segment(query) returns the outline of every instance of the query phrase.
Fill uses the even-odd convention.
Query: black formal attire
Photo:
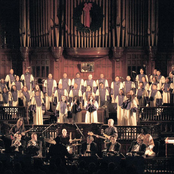
[[[91,154],[91,156],[95,156],[97,152],[97,146],[95,142],[92,142],[90,145],[90,151],[88,151],[87,147],[88,148],[87,146],[89,145],[87,142],[84,142],[81,147],[81,154],[85,154],[87,152],[91,152],[90,153],[89,157]]]

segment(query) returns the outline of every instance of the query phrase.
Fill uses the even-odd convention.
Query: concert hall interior
[[[20,172],[24,173],[43,172],[48,173],[52,172],[61,173],[135,173],[173,173],[174,145],[174,19],[174,0],[169,0],[0,0],[0,170],[2,174],[7,172],[14,173]]]

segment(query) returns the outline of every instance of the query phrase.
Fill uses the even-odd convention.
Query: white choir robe
[[[22,82],[20,82],[20,90],[17,89],[18,92],[19,90],[20,96],[22,91],[23,86]],[[15,83],[17,82],[14,82],[13,81],[12,86],[17,84]]]
[[[67,104],[64,112],[63,114],[61,111],[61,102],[58,102],[56,107],[56,111],[59,111],[59,117],[57,117],[57,123],[65,123],[68,115],[68,109]]]
[[[138,86],[139,86],[139,82],[142,82],[142,79],[141,79],[143,75],[145,77],[147,83],[148,81],[148,76],[144,74],[142,74],[144,75],[139,74],[137,75],[135,80],[138,82]]]
[[[169,91],[165,90],[163,92],[162,97],[162,101],[163,105],[165,103],[170,103],[170,97],[171,93],[170,93],[172,89],[173,91],[172,86],[174,85],[170,84],[169,89]],[[165,88],[165,84],[163,84],[162,87],[163,90]]]
[[[56,90],[54,94],[54,97],[58,98],[57,99],[57,103],[62,100],[61,99],[61,97],[59,100],[58,90]],[[68,97],[68,93],[66,89],[64,89],[63,95],[67,97]]]
[[[114,86],[114,82],[112,82],[111,85],[111,90],[113,90],[113,94],[111,95],[113,95],[111,103],[116,103],[116,102],[115,99],[116,101],[116,96],[114,96],[114,89],[115,91]],[[119,90],[123,88],[123,83],[121,81],[119,85],[118,93],[119,95]]]
[[[128,93],[129,92],[126,88],[126,81],[124,81],[123,84],[123,88],[124,94]],[[135,83],[131,81],[130,80],[131,84],[131,89],[137,88],[135,86]]]
[[[154,100],[152,101],[150,101],[150,107],[156,107],[156,100],[158,99],[162,99],[161,93],[158,91],[157,90],[155,97],[154,95]],[[152,91],[150,91],[149,96],[150,99],[151,95]]]
[[[52,95],[50,96],[48,96],[47,79],[46,81],[45,79],[44,84],[45,85],[43,85],[45,89],[46,94],[47,92],[47,97],[45,94],[45,106],[46,104],[45,108],[46,106],[46,111],[50,109],[50,102],[51,104],[54,100],[54,95],[53,97],[54,91],[55,93],[55,88],[57,88],[57,84],[56,80],[53,80],[52,91]]]
[[[85,123],[98,123],[98,118],[97,113],[98,105],[97,101],[95,101],[94,106],[96,109],[96,110],[92,112],[86,111],[85,119]],[[88,105],[88,101],[86,101],[85,105],[85,109]]]
[[[44,95],[42,91],[40,89],[39,93],[40,91],[40,95],[41,99],[44,99]],[[35,92],[37,91],[33,91],[31,94],[31,98],[35,96]]]
[[[124,112],[124,126],[137,126],[137,112],[132,112],[132,108],[136,108],[137,110],[137,99],[135,98],[131,101],[130,108],[131,109],[125,109]]]
[[[9,90],[8,95],[8,102],[7,103],[3,103],[3,106],[9,106],[9,102],[11,102],[11,92]],[[4,95],[0,94],[1,95],[0,99],[2,96],[2,103],[3,101],[3,96]]]
[[[153,91],[152,90],[153,82],[149,87],[149,92]],[[161,90],[160,85],[161,84],[157,83],[157,90]]]
[[[13,76],[14,80],[12,82],[10,76],[11,75],[7,74],[5,80],[6,84],[8,81],[9,85],[8,83],[9,87],[10,90],[12,85],[12,84],[15,80],[14,74]]]
[[[84,80],[82,78],[80,81],[80,86],[77,88],[82,91],[82,86],[84,86]],[[75,87],[74,86],[75,82],[75,79],[72,79],[71,86]]]
[[[22,92],[21,95],[21,99],[23,100],[23,104],[25,108],[27,105],[29,109],[30,103],[30,101],[27,103],[26,102],[26,98],[24,94]],[[32,92],[28,91],[30,98],[31,101],[32,96]]]
[[[33,124],[36,125],[43,125],[43,115],[44,111],[42,109],[42,104],[44,103],[43,99],[39,99],[41,100],[41,106],[37,106],[36,100],[35,97],[32,97],[31,101],[31,105],[35,105],[36,109],[35,113],[34,111],[33,114]]]
[[[162,75],[160,79],[158,79],[158,75],[157,78],[158,83],[159,81],[159,88],[161,89],[164,82],[165,84],[165,77],[163,76]]]
[[[84,105],[83,105],[85,108],[85,104],[88,99],[88,96],[85,95],[89,92],[87,91],[83,93],[83,101]],[[90,91],[90,94],[91,92],[94,97],[96,95],[94,93]]]
[[[117,126],[124,126],[124,108],[123,110],[119,104],[119,94],[116,98],[115,102],[117,103]],[[124,101],[126,97],[124,95],[123,100]]]
[[[93,89],[95,88],[95,90],[97,86],[95,80],[93,80],[93,83],[91,88],[93,93],[97,92]],[[84,85],[84,86],[86,89],[88,85],[89,86],[87,82],[87,80],[85,80]]]
[[[143,93],[142,91],[142,96],[141,97],[143,98],[139,99],[138,98],[138,90],[140,89],[139,87],[136,91],[137,100],[137,104],[141,107],[145,107],[146,103],[145,102],[146,98],[148,98],[148,94],[149,95],[146,89],[144,89]]]
[[[3,101],[2,93],[3,89],[2,90],[0,86],[0,102],[4,102]],[[7,90],[7,87],[8,86],[4,85],[6,88]]]
[[[109,88],[108,81],[107,79],[104,79],[105,82],[104,82],[104,86],[107,89]],[[100,84],[100,81],[101,79],[98,80],[96,80],[96,84],[98,86],[98,89],[99,89],[99,84]],[[102,79],[103,80],[103,79]]]
[[[27,90],[31,92],[32,92],[33,84],[32,83],[34,82],[34,78],[32,74],[28,74],[30,75],[30,89]],[[24,86],[28,86],[26,84],[25,74],[22,74],[21,77],[21,81],[24,81]]]
[[[19,101],[18,103],[19,100],[18,99],[21,98],[21,92],[19,91],[17,91],[17,97],[17,101],[15,101],[13,100],[13,96],[11,92],[11,96],[12,106],[16,107],[17,105],[18,107]]]
[[[68,79],[68,84],[66,85],[68,85],[67,89],[63,86],[63,82],[61,81],[64,79],[60,79],[58,84],[62,84],[62,89],[66,89],[68,93],[69,93],[71,85],[71,81],[72,80]]]
[[[97,88],[96,95],[94,96],[99,97],[98,104],[100,107],[100,90],[98,89]],[[105,102],[107,102],[108,101],[109,93],[107,89],[104,90],[106,90],[105,95]]]
[[[157,74],[156,76],[152,75],[151,75],[149,79],[149,82],[153,83],[152,82],[153,77],[157,77]]]

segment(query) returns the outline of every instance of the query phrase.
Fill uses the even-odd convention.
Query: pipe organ
[[[158,40],[158,0],[103,0],[32,0],[20,0],[20,43],[21,47],[52,47],[83,48],[106,47],[128,47],[157,46]],[[92,3],[92,7],[89,11],[91,25],[94,18],[101,20],[101,25],[97,27],[97,23],[92,26],[96,29],[89,28],[88,32],[86,32],[87,28],[84,26],[86,13],[84,12],[83,7],[86,4]],[[80,9],[79,16],[75,14],[75,9]],[[74,18],[74,14],[78,18],[78,25]]]

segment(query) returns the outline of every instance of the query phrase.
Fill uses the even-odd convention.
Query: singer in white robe
[[[68,110],[67,104],[66,101],[66,96],[62,96],[62,100],[61,101],[57,103],[56,109],[56,113],[55,114],[57,117],[57,123],[63,123],[67,122]]]
[[[162,89],[163,93],[162,96],[163,102],[162,100],[163,105],[165,103],[170,103],[170,99],[171,91],[173,91],[172,86],[173,86],[172,83],[169,83],[169,78],[167,77],[164,84],[162,85]]]
[[[98,104],[96,100],[95,102],[95,97],[91,94],[88,99],[88,102],[87,100],[85,104],[86,112],[85,119],[85,123],[97,123],[98,121],[97,111],[98,109]]]
[[[43,91],[45,95],[46,111],[49,110],[53,109],[51,108],[50,107],[50,103],[51,105],[52,106],[54,95],[57,88],[57,84],[56,80],[52,79],[52,74],[49,74],[48,77],[48,79],[44,81],[44,86]]]
[[[5,82],[9,84],[8,85],[9,89],[11,89],[12,83],[15,82],[15,78],[14,71],[13,69],[10,69],[10,73],[6,75]]]
[[[36,125],[43,125],[43,113],[44,113],[42,104],[44,104],[44,102],[39,95],[39,91],[37,91],[35,96],[33,97],[32,97],[31,101],[31,105],[32,109],[30,110],[33,110],[33,124]]]

